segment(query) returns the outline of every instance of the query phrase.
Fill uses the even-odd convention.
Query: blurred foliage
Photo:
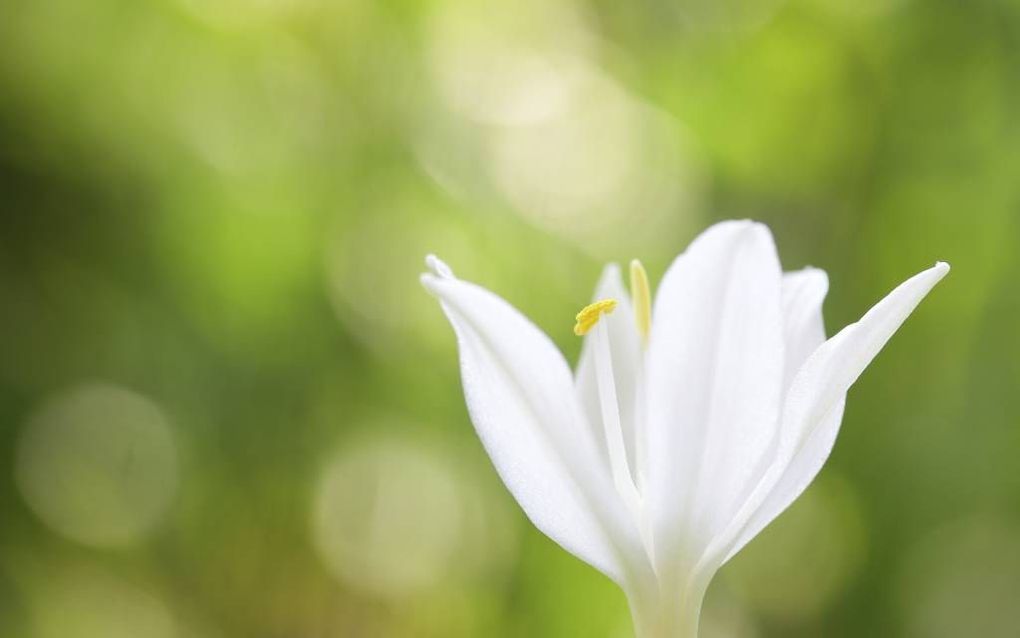
[[[463,275],[499,291],[545,328],[572,358],[579,350],[569,326],[605,261],[642,257],[655,278],[695,232],[717,218],[753,216],[772,225],[786,268],[814,264],[830,271],[829,331],[854,320],[894,284],[940,258],[955,268],[855,387],[832,461],[805,497],[725,569],[708,595],[706,637],[1014,636],[1020,621],[1014,599],[1020,587],[1020,293],[1016,285],[1020,231],[1020,4],[1013,0],[489,0],[339,0],[5,0],[0,15],[0,635],[46,638],[285,636],[628,636],[627,606],[614,586],[532,529],[492,472],[462,408],[452,335],[416,280],[426,252],[439,253]]]

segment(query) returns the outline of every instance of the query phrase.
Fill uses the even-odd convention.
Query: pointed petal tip
[[[784,272],[784,277],[801,278],[810,278],[819,283],[824,285],[827,291],[829,283],[828,273],[824,269],[814,266],[808,265],[798,270]]]
[[[619,264],[616,262],[607,262],[604,267],[602,271],[602,277],[604,278],[608,276],[620,276],[621,270]]]
[[[917,274],[914,278],[929,282],[929,290],[942,280],[951,270],[950,266],[947,262],[937,261],[933,266]]]
[[[730,220],[719,221],[703,231],[693,240],[686,252],[691,252],[697,245],[713,245],[718,246],[724,243],[737,242],[746,242],[763,246],[768,246],[775,252],[775,245],[774,238],[768,226],[764,223],[748,219]]]
[[[603,268],[595,287],[594,297],[591,301],[596,301],[606,298],[612,298],[621,301],[627,299],[623,282],[622,270],[617,262],[607,262]]]
[[[765,224],[749,218],[745,218],[741,219],[735,219],[719,221],[708,228],[710,229],[714,227],[727,227],[744,230],[751,230],[761,228],[768,229]]]
[[[770,232],[769,228],[765,223],[749,218],[741,218],[743,219],[730,220],[727,222],[719,222],[722,223],[727,223],[739,226],[746,230],[765,231]]]
[[[749,228],[750,231],[766,237],[771,241],[773,241],[773,235],[769,226],[762,222],[752,220],[748,220]]]
[[[771,230],[765,223],[750,219],[742,219],[724,222],[720,222],[718,226],[725,226],[730,228],[744,238],[751,240],[763,240],[774,245],[774,239]]]
[[[430,253],[425,258],[425,263],[426,267],[439,277],[446,279],[453,279],[454,275],[452,269],[443,261],[434,254]]]

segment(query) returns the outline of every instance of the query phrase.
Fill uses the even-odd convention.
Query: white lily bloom
[[[579,313],[574,332],[586,335],[576,375],[549,338],[510,304],[482,287],[457,279],[441,260],[429,255],[422,283],[438,300],[456,332],[465,397],[472,422],[504,483],[536,526],[556,542],[618,583],[627,595],[639,638],[694,638],[706,587],[718,569],[794,501],[815,477],[831,452],[841,421],[847,390],[916,306],[950,268],[943,262],[905,281],[858,320],[826,341],[821,308],[828,284],[825,272],[812,268],[783,274],[768,227],[747,220],[718,223],[701,234],[664,274],[653,309],[645,271],[637,261],[631,264],[631,295],[624,287],[618,266],[608,265],[596,290],[596,302]]]

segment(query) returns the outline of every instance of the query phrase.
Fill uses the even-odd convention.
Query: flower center
[[[622,423],[610,338],[610,321],[600,321],[602,315],[612,313],[619,303],[614,299],[601,299],[583,308],[576,316],[575,334],[581,336],[592,332],[590,345],[595,372],[600,412],[610,469],[615,487],[635,520],[649,555],[654,551],[648,517],[644,513],[643,499],[639,485],[640,471],[643,455],[640,437],[635,436],[633,444],[637,446],[633,468],[628,458]],[[638,259],[630,263],[630,286],[636,333],[640,334],[643,344],[647,348],[651,319],[651,301],[647,273]],[[642,408],[638,400],[633,416],[633,428],[640,427]],[[636,384],[640,386],[641,366],[638,366]]]
[[[650,331],[651,319],[651,299],[649,282],[647,273],[640,261],[635,259],[630,262],[630,288],[635,320],[635,327],[646,346]],[[613,313],[618,303],[615,299],[608,298],[596,301],[584,307],[575,317],[576,323],[573,330],[577,336],[584,336],[598,323],[602,315]]]

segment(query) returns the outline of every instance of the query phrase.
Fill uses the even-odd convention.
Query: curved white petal
[[[763,453],[774,443],[781,393],[784,342],[781,303],[781,269],[770,232],[761,224],[743,221],[715,224],[696,239],[666,272],[656,298],[647,361],[647,397],[648,505],[655,542],[657,568],[682,576],[715,534],[717,527],[731,520],[734,509],[761,472]]]
[[[724,551],[727,560],[789,506],[806,488],[818,473],[830,454],[840,426],[846,392],[899,327],[934,286],[949,270],[949,265],[941,263],[909,279],[894,290],[871,309],[857,322],[848,326],[823,344],[808,358],[796,376],[785,401],[783,420],[775,462],[734,522],[739,529],[728,539],[724,536],[719,539],[728,545]]]
[[[783,316],[785,345],[784,376],[784,389],[788,389],[796,373],[809,355],[825,341],[825,333],[822,312],[822,304],[828,290],[828,276],[823,270],[809,267],[801,270],[785,273],[782,282]]]
[[[839,400],[828,415],[812,430],[808,434],[802,446],[782,472],[777,473],[779,478],[733,544],[723,562],[727,562],[795,501],[815,478],[828,458],[834,446],[839,430],[844,411],[845,398]]]
[[[825,272],[817,268],[809,267],[801,270],[784,273],[782,280],[782,304],[784,339],[785,343],[782,393],[784,397],[797,372],[811,353],[825,341],[824,324],[822,314],[822,305],[828,289],[828,278]],[[779,431],[777,427],[773,441],[764,455],[751,480],[745,484],[745,490],[736,500],[731,515],[738,505],[742,505],[758,486],[758,481],[766,472],[774,460]],[[837,423],[843,412],[840,408]]]
[[[607,467],[603,464],[574,392],[572,376],[565,360],[546,335],[500,297],[476,285],[453,278],[449,269],[440,269],[430,262],[437,275],[423,274],[422,284],[438,298],[456,333],[460,352],[462,381],[470,417],[501,478],[535,526],[569,551],[623,585],[642,551],[634,524],[617,496]]]
[[[613,298],[619,302],[613,313],[603,316],[600,321],[605,322],[608,331],[612,364],[615,374],[616,397],[619,404],[621,428],[623,433],[629,466],[633,472],[636,468],[635,428],[636,396],[641,359],[641,345],[630,297],[623,283],[619,267],[615,264],[609,264],[605,268],[596,288],[594,300]],[[606,454],[603,420],[599,397],[593,347],[595,335],[593,331],[585,336],[575,378],[577,393],[588,421],[600,446],[601,453]]]

